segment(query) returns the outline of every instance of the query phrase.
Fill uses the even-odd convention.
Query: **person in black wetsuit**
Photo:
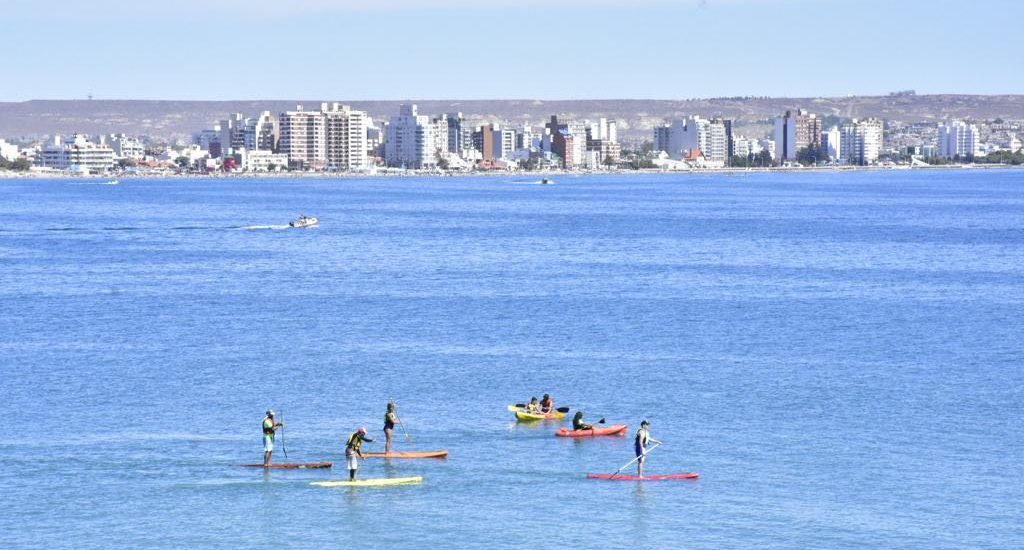
[[[577,411],[574,416],[572,422],[574,431],[588,430],[592,430],[593,426],[589,424],[583,422],[583,411]]]
[[[389,402],[387,406],[387,410],[384,416],[384,426],[383,430],[386,438],[385,447],[385,455],[390,454],[392,440],[393,430],[397,422],[397,417],[395,403]]]

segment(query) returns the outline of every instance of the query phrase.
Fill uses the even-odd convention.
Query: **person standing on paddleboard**
[[[384,417],[384,426],[383,430],[386,436],[385,449],[385,455],[390,454],[393,430],[397,422],[397,417],[395,404],[393,402],[389,402],[387,406],[387,411]]]
[[[350,481],[354,481],[356,477],[356,473],[358,468],[358,461],[363,458],[361,451],[361,444],[364,442],[372,442],[374,441],[366,436],[367,432],[366,427],[361,427],[348,438],[346,448],[346,458],[350,476]]]
[[[274,419],[274,410],[267,410],[266,415],[262,422],[262,426],[264,453],[264,467],[269,467],[274,444],[274,438],[276,430],[283,427],[283,423],[276,423]]]
[[[661,442],[651,437],[649,433],[649,428],[650,424],[647,420],[643,420],[640,427],[637,431],[635,437],[635,453],[637,458],[638,472],[638,476],[642,478],[646,452],[647,454],[647,445],[651,443],[660,444]]]

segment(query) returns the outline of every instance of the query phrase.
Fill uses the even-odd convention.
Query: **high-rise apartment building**
[[[582,165],[586,153],[587,137],[587,129],[585,123],[574,121],[560,122],[554,114],[545,126],[546,132],[545,138],[550,141],[550,151],[560,157],[564,169],[573,169]]]
[[[223,157],[232,154],[236,151],[245,147],[245,139],[246,121],[242,113],[234,113],[224,120],[220,121],[219,125],[220,129],[220,150]]]
[[[821,119],[801,109],[795,112],[787,111],[784,116],[775,119],[774,128],[774,138],[777,156],[780,161],[795,160],[799,151],[808,147],[821,148]]]
[[[280,137],[278,143],[278,151],[287,156],[290,167],[298,170],[321,169],[326,165],[327,156],[326,147],[326,119],[322,113],[304,110],[303,105],[298,105],[295,110],[282,112],[279,116]]]
[[[838,126],[834,126],[827,130],[822,132],[821,139],[821,143],[822,151],[829,160],[833,162],[837,162],[842,158],[841,139],[841,134]]]
[[[264,151],[276,151],[279,138],[279,127],[277,121],[269,111],[264,111],[258,117],[245,120],[243,134],[243,143],[246,150],[251,151],[259,150]]]
[[[730,138],[731,122],[719,118],[708,120],[694,115],[683,119],[677,119],[654,129],[654,150],[666,152],[673,160],[679,160],[692,155],[698,150],[708,166],[724,166],[728,159]]]
[[[399,115],[391,117],[385,133],[385,161],[388,166],[415,169],[427,168],[436,164],[436,148],[433,141],[434,135],[429,118],[419,114],[416,104],[404,104],[400,106]]]
[[[853,120],[842,125],[840,132],[839,158],[844,162],[852,165],[867,165],[877,162],[882,145],[883,133],[883,124],[879,119]]]
[[[943,157],[950,158],[966,159],[980,154],[980,140],[977,126],[960,121],[954,121],[948,124],[939,124],[938,129],[938,154]]]
[[[351,107],[337,103],[322,103],[320,114],[324,120],[324,159],[327,169],[344,171],[364,169],[367,165],[367,116],[365,112],[351,109]]]

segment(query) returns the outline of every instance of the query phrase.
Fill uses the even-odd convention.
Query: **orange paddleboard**
[[[368,458],[373,457],[385,458],[408,459],[431,458],[445,458],[449,455],[447,450],[441,450],[443,451],[421,452],[392,452],[388,454],[382,453],[363,453],[363,456]]]

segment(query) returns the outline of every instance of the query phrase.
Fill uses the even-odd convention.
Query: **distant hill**
[[[540,125],[552,115],[578,119],[605,117],[617,120],[623,137],[648,137],[652,127],[666,119],[693,114],[705,116],[721,115],[735,120],[738,132],[753,136],[768,131],[768,119],[789,109],[804,108],[821,116],[856,117],[877,117],[908,122],[935,121],[951,118],[982,119],[1007,118],[1024,119],[1024,95],[894,95],[833,98],[723,98],[674,100],[417,100],[421,114],[433,115],[459,110],[473,122],[498,121],[516,125],[527,123]],[[253,115],[267,109],[275,114],[302,104],[308,109],[316,109],[321,100],[224,101],[79,100],[35,100],[18,103],[0,103],[0,137],[37,137],[78,132],[93,134],[124,133],[172,141],[189,139],[191,135],[234,112]],[[327,101],[340,101],[367,112],[378,122],[398,112],[399,101],[347,101],[335,98]]]

